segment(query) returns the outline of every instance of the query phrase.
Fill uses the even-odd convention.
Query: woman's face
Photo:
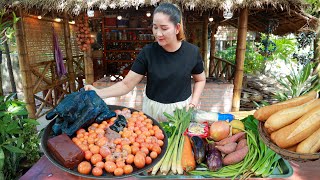
[[[159,45],[164,47],[165,46],[172,44],[172,43],[177,42],[177,35],[179,32],[180,24],[174,25],[175,24],[171,21],[170,20],[170,16],[160,12],[155,14],[154,13],[153,20],[153,28],[152,28],[155,38]]]

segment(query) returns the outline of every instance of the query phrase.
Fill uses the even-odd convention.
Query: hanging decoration
[[[232,0],[226,0],[223,4],[223,9],[224,9],[223,13],[223,17],[226,19],[231,19],[233,15],[233,11],[232,10],[233,4]]]
[[[274,19],[269,19],[268,22],[268,24],[266,28],[266,38],[261,41],[261,45],[262,43],[263,47],[259,48],[260,51],[261,52],[259,53],[266,57],[264,59],[266,60],[268,56],[269,56],[274,52],[276,51],[277,47],[275,43],[271,40],[270,39],[270,34],[278,27],[279,23],[279,21]]]
[[[59,44],[57,35],[54,30],[54,26],[52,26],[53,37],[54,51],[54,57],[56,62],[56,66],[57,74],[60,78],[61,77],[67,73],[64,64],[62,52],[60,47]]]
[[[78,17],[76,20],[76,25],[75,29],[77,36],[76,40],[77,40],[78,45],[79,45],[81,50],[85,52],[85,51],[89,50],[90,46],[90,44],[94,43],[94,42],[93,38],[91,38],[89,25],[88,20],[89,19],[86,13],[82,16],[78,16]]]

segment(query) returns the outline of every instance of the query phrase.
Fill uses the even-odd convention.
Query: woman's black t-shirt
[[[182,41],[181,47],[177,51],[173,52],[167,52],[156,42],[146,45],[139,54],[132,67],[131,70],[139,74],[143,75],[147,75],[147,79],[146,94],[149,99],[165,104],[178,102],[183,101],[190,97],[192,92],[191,87],[191,74],[201,74],[204,70],[203,62],[198,47],[194,45],[184,41]]]

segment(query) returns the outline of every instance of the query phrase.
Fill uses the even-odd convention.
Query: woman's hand
[[[89,85],[85,85],[84,87],[85,91],[92,90],[97,91],[97,88],[93,87],[95,86]]]

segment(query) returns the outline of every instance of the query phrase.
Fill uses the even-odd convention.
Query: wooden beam
[[[15,34],[16,32],[16,37],[18,50],[19,62],[23,88],[24,94],[24,98],[25,100],[29,118],[36,118],[36,112],[35,101],[33,91],[33,84],[30,67],[30,62],[26,40],[26,35],[24,25],[24,14],[20,6],[18,9],[17,16],[21,18],[20,19],[15,25],[16,29]]]
[[[246,46],[247,29],[248,21],[248,8],[242,8],[240,12],[239,24],[238,29],[237,45],[236,54],[236,68],[234,82],[233,98],[232,103],[232,111],[239,111],[240,106],[240,102],[242,87],[243,75],[244,65]]]
[[[208,18],[208,14],[204,14],[203,17],[204,18],[203,21],[203,29],[202,40],[203,44],[202,53],[202,57],[204,62],[205,70],[205,74],[207,78],[209,75],[208,64],[209,64],[207,56],[208,48],[208,25],[209,23]]]
[[[91,56],[91,46],[89,46],[89,49],[84,53],[84,57],[85,73],[85,78],[86,84],[93,84],[94,80],[93,63]]]
[[[69,21],[69,17],[66,10],[65,12],[64,10],[64,30],[65,48],[66,52],[67,64],[69,80],[69,84],[70,92],[74,92],[76,90],[75,79],[75,75],[73,65],[72,47],[71,44]]]
[[[212,77],[214,72],[215,67],[214,64],[215,55],[216,49],[215,50],[216,39],[214,35],[216,34],[219,26],[219,23],[215,22],[212,22],[211,26],[211,30],[210,47],[210,54],[209,71],[209,77]]]

